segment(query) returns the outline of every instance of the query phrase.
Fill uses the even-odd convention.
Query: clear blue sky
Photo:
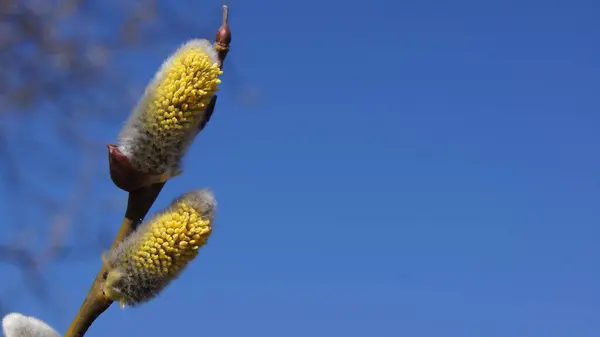
[[[231,59],[236,73],[262,91],[262,106],[253,110],[236,103],[228,82],[227,63],[217,113],[188,154],[185,174],[167,184],[154,209],[163,208],[174,196],[196,187],[212,187],[221,206],[213,237],[190,268],[157,299],[139,308],[121,310],[114,306],[92,326],[88,336],[325,337],[547,337],[598,336],[600,332],[600,178],[600,99],[600,2],[590,0],[450,1],[272,1],[230,1],[233,36]],[[100,263],[100,259],[73,267],[73,273],[63,274],[64,320],[50,321],[63,333],[80,304]],[[167,54],[156,54],[139,63],[144,72],[138,81],[146,81]],[[165,53],[185,41],[173,41]],[[118,126],[108,138],[117,136]]]

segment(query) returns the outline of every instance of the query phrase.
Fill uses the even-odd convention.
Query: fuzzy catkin
[[[122,306],[126,305],[135,306],[148,301],[155,297],[173,280],[178,277],[181,272],[198,253],[199,248],[205,244],[212,231],[212,225],[216,212],[216,202],[211,192],[205,189],[184,194],[173,202],[167,209],[157,214],[151,219],[143,224],[133,233],[124,240],[117,248],[106,253],[103,258],[108,270],[107,278],[103,286],[104,293],[109,299],[120,302]]]
[[[222,73],[218,65],[218,56],[210,41],[201,39],[194,39],[183,45],[165,61],[147,87],[143,96],[126,123],[119,136],[118,148],[129,160],[134,168],[144,174],[172,176],[180,171],[181,159],[198,132],[198,126],[206,117],[206,107],[218,89],[219,77]]]
[[[45,322],[32,316],[27,316],[14,312],[6,315],[2,320],[2,329],[5,337],[60,337],[60,334]]]

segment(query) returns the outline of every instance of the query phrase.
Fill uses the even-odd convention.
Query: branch
[[[84,301],[66,333],[63,337],[83,337],[93,323],[112,303],[102,292],[102,284],[106,280],[107,272],[105,266],[103,265],[96,277]],[[120,229],[110,249],[115,247],[134,231],[146,215],[163,188],[164,183],[159,183],[130,192],[125,216]],[[223,62],[229,50],[229,45],[231,41],[231,34],[228,23],[228,7],[223,5],[223,24],[218,30],[214,47],[218,51],[220,68],[222,68]],[[216,102],[216,97],[215,95],[207,109],[208,117],[213,114]],[[207,123],[203,123],[199,128],[204,128]]]

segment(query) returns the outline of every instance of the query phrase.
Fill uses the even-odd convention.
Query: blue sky
[[[235,72],[262,92],[261,106],[250,109],[236,102],[226,67],[216,115],[188,153],[184,175],[168,183],[153,210],[166,206],[172,198],[194,187],[211,187],[220,203],[218,222],[210,241],[186,272],[157,299],[136,309],[111,307],[93,326],[88,336],[329,337],[441,337],[512,337],[597,336],[600,332],[599,201],[600,91],[600,3],[593,1],[469,1],[273,1],[230,1],[233,36],[231,59]],[[61,319],[38,313],[64,332],[80,304],[100,264],[99,259],[61,269],[54,279],[62,287],[64,314]],[[175,41],[163,51],[139,61],[141,83],[149,79],[164,57],[183,41]],[[117,125],[105,135],[109,141],[119,133]],[[117,229],[118,217],[112,217],[109,225]],[[119,194],[106,180],[106,189]]]

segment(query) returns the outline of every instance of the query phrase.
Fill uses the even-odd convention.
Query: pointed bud
[[[221,27],[218,30],[216,36],[215,44],[214,48],[218,53],[219,64],[222,70],[224,61],[229,51],[229,46],[232,39],[231,35],[231,31],[228,22],[229,10],[228,6],[224,5],[223,8],[223,19]]]

